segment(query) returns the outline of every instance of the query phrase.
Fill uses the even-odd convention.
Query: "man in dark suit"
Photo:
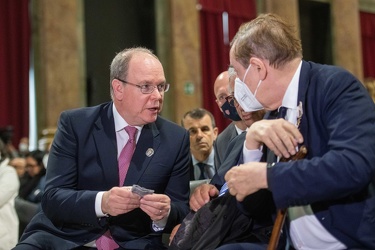
[[[227,71],[221,73],[217,78],[214,84],[214,90],[216,98],[216,102],[225,117],[234,121],[228,125],[218,136],[214,144],[215,154],[215,166],[219,172],[219,168],[225,166],[222,162],[226,159],[224,157],[228,147],[229,142],[237,136],[247,130],[248,126],[249,128],[253,122],[262,119],[265,113],[263,110],[258,111],[254,112],[246,112],[235,102],[233,98],[234,86],[234,81],[236,77],[236,73],[234,72],[233,67],[229,67]]]
[[[216,172],[214,161],[214,157],[215,153],[213,146],[217,136],[218,130],[214,117],[211,112],[205,109],[201,108],[195,108],[185,113],[181,121],[182,126],[189,132],[190,138],[190,150],[191,154],[190,171],[190,180],[204,180],[211,179]]]
[[[214,176],[209,184],[202,184],[195,189],[190,199],[190,206],[193,211],[200,213],[197,217],[191,220],[191,213],[184,222],[183,226],[181,231],[179,224],[171,233],[170,241],[175,240],[172,244],[172,249],[184,249],[186,243],[202,249],[210,245],[210,250],[213,245],[219,246],[227,242],[252,242],[248,249],[256,249],[260,248],[265,249],[273,225],[272,216],[275,212],[275,206],[274,206],[271,193],[265,189],[248,196],[240,205],[240,210],[234,204],[234,207],[226,203],[222,208],[213,210],[209,208],[221,198],[227,199],[227,197],[218,197],[219,191],[225,183],[224,175],[230,168],[239,163],[243,163],[242,151],[246,133],[242,133],[226,144],[231,150],[227,150],[222,166]],[[199,232],[204,230],[204,236],[195,234],[195,236],[189,235],[191,230]],[[220,228],[211,228],[220,224]],[[213,221],[206,219],[213,216]],[[208,223],[215,223],[206,228]],[[236,219],[232,220],[232,214]],[[177,233],[177,239],[173,239]],[[216,234],[213,232],[220,232]]]
[[[229,170],[225,176],[230,192],[239,201],[258,190],[267,188],[271,191],[277,208],[288,208],[288,219],[287,227],[291,245],[296,249],[375,249],[375,193],[373,192],[375,183],[375,107],[364,87],[352,74],[338,67],[303,61],[301,43],[289,25],[278,16],[271,14],[264,14],[241,26],[232,43],[230,54],[230,61],[237,73],[235,88],[235,98],[246,111],[253,111],[262,108],[273,111],[281,106],[286,108],[285,119],[265,120],[254,123],[247,132],[244,148],[244,164]],[[302,143],[307,147],[308,153],[305,159],[288,162],[257,162],[263,153],[259,150],[264,144],[278,156],[288,157],[295,154]],[[255,154],[259,155],[251,160],[246,158]]]
[[[228,149],[223,157],[224,160],[213,177],[209,184],[202,184],[195,188],[192,193],[189,204],[191,209],[196,212],[203,206],[219,195],[219,191],[225,183],[224,177],[226,172],[235,165],[243,162],[242,151],[246,133],[242,133],[231,140],[225,142]],[[264,246],[263,242],[267,242],[267,236],[264,236],[263,233],[257,233],[257,229],[269,227],[272,223],[271,217],[275,210],[272,199],[268,190],[262,190],[247,197],[245,201],[241,203],[242,211],[249,219],[243,222],[252,224],[250,229],[254,229],[252,233],[254,237],[250,239],[245,237],[237,238],[236,241],[245,241],[252,240],[253,242],[257,242]],[[263,109],[255,112],[245,112],[233,98],[227,98],[240,114],[244,116],[243,121],[249,128],[253,123],[262,119],[264,114]],[[173,230],[170,237],[170,241],[172,241],[180,225],[177,225]],[[233,95],[232,91],[234,82],[230,82],[228,90],[230,91],[230,95]],[[269,233],[267,232],[264,229],[264,234]]]
[[[228,146],[228,142],[230,141],[239,134],[246,130],[247,127],[245,123],[241,118],[238,113],[235,107],[231,105],[226,99],[230,95],[229,88],[229,81],[232,80],[234,81],[235,76],[231,78],[228,71],[224,71],[218,75],[214,83],[214,92],[216,99],[215,101],[220,109],[224,116],[232,121],[223,131],[219,133],[214,144],[215,156],[215,165],[217,170],[221,165]]]
[[[162,65],[156,56],[149,50],[142,48],[131,48],[118,53],[111,63],[110,89],[113,102],[106,103],[98,106],[62,112],[49,157],[46,188],[42,203],[43,211],[36,215],[25,231],[16,249],[65,249],[98,247],[100,250],[108,247],[95,245],[96,240],[106,237],[113,243],[117,244],[116,249],[164,249],[162,242],[162,232],[169,232],[176,224],[180,223],[189,210],[188,204],[189,194],[189,137],[187,131],[179,126],[162,118],[159,114],[162,108],[164,95],[169,86],[166,82]],[[118,158],[123,147],[131,140],[124,130],[127,125],[136,128],[136,147],[124,180],[119,182]],[[152,190],[152,194],[138,194],[132,191],[133,184]]]

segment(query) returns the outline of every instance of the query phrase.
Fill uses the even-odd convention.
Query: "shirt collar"
[[[245,131],[243,130],[238,127],[236,126],[238,125],[234,125],[237,133],[237,135],[239,135]],[[247,129],[246,128],[246,130],[247,130]]]
[[[119,113],[116,108],[116,107],[113,102],[113,112],[115,127],[115,131],[118,132],[125,128],[125,127],[129,125],[125,120]],[[140,132],[141,131],[143,126],[133,126],[137,128],[138,132]],[[138,137],[140,133],[137,133]]]
[[[296,109],[297,105],[298,96],[299,80],[301,69],[302,63],[302,59],[289,85],[287,89],[282,102],[282,106],[283,106],[289,109]]]
[[[204,163],[211,166],[214,166],[214,150],[213,148],[208,158],[204,161],[202,162]],[[193,165],[196,165],[198,162],[192,154],[192,161]]]

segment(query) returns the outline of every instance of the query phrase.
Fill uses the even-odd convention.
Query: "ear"
[[[222,112],[223,112],[220,105],[219,101],[216,99],[215,100],[216,104],[217,102],[218,107],[221,111]]]
[[[264,65],[264,61],[256,57],[252,57],[251,59],[250,57],[250,62],[257,71],[259,76],[260,81],[261,80],[264,80],[266,78],[267,74],[267,69],[265,63]]]
[[[118,80],[117,79],[113,79],[111,83],[112,85],[113,90],[114,98],[118,100],[122,100],[124,91],[124,84]]]
[[[216,140],[219,133],[218,127],[214,127],[216,128],[213,128],[214,136],[214,140]]]

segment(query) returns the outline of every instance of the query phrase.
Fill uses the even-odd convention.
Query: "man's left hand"
[[[168,215],[171,206],[170,205],[171,201],[169,197],[167,195],[161,194],[150,194],[143,196],[140,200],[140,207],[144,212],[150,216],[151,220],[156,221],[158,221],[162,219],[166,216]]]

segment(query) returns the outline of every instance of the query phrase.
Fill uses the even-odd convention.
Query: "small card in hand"
[[[132,187],[131,191],[136,194],[137,194],[142,197],[145,195],[154,193],[154,190],[148,189],[135,184]]]

